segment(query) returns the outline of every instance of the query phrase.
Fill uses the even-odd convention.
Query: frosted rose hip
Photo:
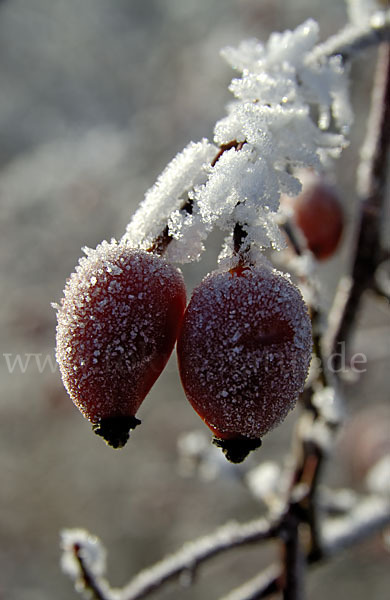
[[[306,306],[298,289],[283,275],[265,266],[260,266],[222,272],[217,271],[207,276],[195,290],[184,316],[177,347],[180,374],[185,392],[191,404],[217,437],[223,440],[243,439],[256,440],[282,421],[294,406],[306,379],[311,353],[311,325]]]
[[[113,240],[110,244],[103,242],[94,250],[89,250],[67,282],[58,312],[57,341],[57,357],[64,384],[71,398],[86,418],[90,420],[98,434],[103,436],[107,442],[116,447],[124,445],[128,438],[128,431],[140,422],[134,417],[140,405],[164,367],[172,351],[186,302],[184,282],[180,271],[158,256],[141,250],[135,250]]]

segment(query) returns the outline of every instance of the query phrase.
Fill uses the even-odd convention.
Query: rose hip
[[[184,315],[177,348],[180,374],[186,395],[195,410],[213,432],[228,458],[234,462],[241,462],[250,450],[260,445],[260,437],[280,423],[294,406],[305,382],[311,355],[311,324],[306,306],[298,289],[287,277],[265,266],[251,266],[227,271],[216,271],[208,275],[195,290]]]
[[[94,250],[89,250],[67,282],[58,312],[57,341],[57,358],[65,387],[73,401],[84,415],[93,425],[94,430],[114,447],[123,447],[129,436],[129,429],[133,428],[140,422],[135,416],[139,407],[163,369],[173,349],[184,310],[186,301],[184,282],[180,271],[155,254],[131,248],[114,240],[110,243],[104,242]]]

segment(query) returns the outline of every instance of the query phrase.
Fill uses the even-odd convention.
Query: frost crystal
[[[205,139],[197,144],[192,143],[176,156],[160,176],[156,184],[147,193],[144,201],[128,226],[125,238],[138,247],[148,248],[162,231],[166,231],[171,240],[166,251],[167,259],[179,262],[197,260],[204,248],[204,242],[214,227],[231,232],[237,222],[246,233],[245,245],[256,254],[257,250],[269,247],[280,248],[283,244],[275,220],[281,192],[295,197],[300,191],[300,182],[292,173],[299,168],[313,168],[319,171],[328,157],[337,157],[346,143],[345,136],[353,118],[348,97],[348,81],[340,56],[326,57],[314,51],[319,35],[317,22],[309,19],[295,30],[272,34],[266,46],[254,39],[242,42],[237,48],[229,47],[223,50],[223,56],[241,76],[233,79],[229,88],[236,100],[228,106],[228,114],[215,125],[214,140],[220,150]],[[190,203],[190,210],[183,210],[186,201]]]
[[[194,186],[198,185],[206,179],[205,165],[209,164],[218,149],[204,138],[201,142],[197,143],[192,142],[170,162],[161,174],[152,188],[148,190],[144,200],[128,225],[124,238],[132,246],[147,249],[158,235],[163,231],[172,212],[180,208],[186,199],[186,195]]]

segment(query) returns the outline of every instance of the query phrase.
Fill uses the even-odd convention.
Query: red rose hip
[[[295,221],[297,225],[302,232],[306,240],[307,246],[318,260],[324,260],[333,255],[339,244],[343,230],[344,224],[344,213],[338,196],[333,188],[320,181],[311,184],[296,198],[291,201]]]
[[[94,250],[89,250],[67,282],[58,312],[57,339],[57,358],[65,387],[71,398],[86,418],[90,420],[96,433],[102,436],[113,447],[123,447],[129,436],[129,431],[140,422],[135,416],[140,405],[166,364],[174,346],[186,301],[184,282],[180,271],[155,254],[130,248],[125,244],[114,240],[110,243],[104,242]]]
[[[260,437],[280,423],[294,406],[305,382],[311,355],[311,324],[306,306],[299,291],[287,277],[265,266],[252,266],[225,271],[216,271],[207,276],[195,290],[183,318],[177,349],[180,374],[186,395],[195,410],[213,432],[229,460],[240,463],[251,450],[261,445]]]

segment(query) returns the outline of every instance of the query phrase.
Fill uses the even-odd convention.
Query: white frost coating
[[[176,209],[169,222],[169,229],[174,239],[169,248],[169,259],[183,262],[198,259],[203,249],[203,243],[209,233],[215,226],[228,231],[239,221],[247,233],[246,244],[254,249],[268,247],[281,248],[283,244],[275,219],[281,192],[295,197],[300,191],[300,181],[288,173],[292,169],[312,167],[319,171],[328,157],[337,157],[346,144],[345,135],[353,118],[348,96],[348,82],[340,57],[316,59],[312,52],[318,41],[318,25],[314,20],[308,20],[295,30],[272,34],[266,46],[253,39],[242,42],[237,48],[226,48],[222,54],[233,68],[241,72],[243,76],[233,79],[229,88],[237,100],[228,106],[228,115],[216,123],[214,141],[219,145],[243,142],[242,148],[226,150],[212,168],[208,167],[208,178],[189,193],[198,208],[190,218]],[[318,114],[317,122],[312,119],[314,113]],[[332,132],[326,131],[332,123]]]
[[[82,576],[80,565],[77,555],[78,554],[92,574],[97,577],[104,575],[106,568],[106,553],[105,549],[98,538],[82,529],[66,529],[61,532],[61,544],[63,552],[61,559],[61,566],[63,571],[76,581]]]
[[[271,501],[275,501],[277,494],[280,490],[281,478],[281,469],[275,462],[269,461],[262,462],[262,464],[248,472],[245,477],[246,484],[255,498],[264,502]]]
[[[169,231],[175,240],[169,244],[164,256],[170,261],[184,263],[199,259],[201,254],[205,250],[204,243],[212,227],[204,221],[199,213],[199,208],[195,205],[193,208],[193,214],[189,215],[183,211],[175,210],[168,221]]]
[[[330,424],[335,426],[340,424],[344,417],[341,400],[334,389],[330,387],[324,387],[316,392],[313,397],[313,403],[323,418]]]
[[[390,454],[386,454],[380,458],[376,464],[370,469],[366,477],[366,485],[370,492],[390,498]]]
[[[163,230],[167,223],[169,217],[175,209],[179,209],[185,198],[185,194],[195,186],[206,180],[205,166],[209,164],[217,152],[217,148],[205,138],[200,142],[196,143],[192,142],[170,162],[161,174],[152,188],[148,190],[143,201],[127,227],[124,237],[132,246],[147,249],[153,241]]]
[[[287,108],[291,107],[297,109],[316,104],[333,112],[335,99],[339,103],[341,98],[349,108],[349,101],[345,86],[344,71],[338,58],[334,57],[320,62],[312,60],[311,52],[318,41],[318,24],[310,18],[294,31],[272,34],[266,46],[255,40],[245,41],[237,48],[225,48],[223,55],[232,67],[242,72],[242,78],[233,80],[230,88],[234,95],[242,102],[258,103],[260,108],[277,105]],[[345,122],[337,122],[340,128],[350,125],[351,114],[344,114]],[[227,140],[222,139],[217,124],[216,141],[225,144]]]
[[[272,34],[265,45],[253,39],[242,42],[237,48],[227,47],[221,54],[241,76],[233,78],[229,89],[236,98],[228,107],[228,114],[215,125],[214,136],[215,146],[206,140],[188,146],[171,161],[156,183],[147,193],[144,201],[128,226],[124,238],[136,247],[148,248],[167,227],[170,240],[166,247],[166,255],[169,260],[183,263],[199,259],[207,236],[216,227],[229,232],[238,221],[246,234],[245,243],[255,254],[267,247],[279,248],[284,245],[274,220],[279,208],[280,193],[295,196],[300,192],[300,182],[291,172],[300,168],[313,168],[320,171],[329,157],[337,157],[346,143],[345,136],[353,118],[348,95],[348,79],[340,57],[327,57],[316,52],[319,36],[319,26],[314,20],[308,20],[295,30]],[[180,208],[188,197],[193,203],[191,214]]]
[[[224,153],[216,164],[212,169],[208,182],[203,186],[195,191],[195,196],[202,218],[206,223],[221,222],[225,221],[229,218],[238,202],[243,200],[240,190],[240,180],[244,178],[250,165],[250,150],[243,148],[238,154],[234,148]]]
[[[390,521],[390,504],[388,498],[381,498],[374,496],[369,496],[362,500],[351,510],[343,517],[326,519],[322,527],[321,535],[323,542],[323,547],[325,555],[331,556],[340,550],[348,547],[379,531],[389,525]]]
[[[351,22],[356,25],[360,25],[365,26],[368,22],[372,15],[381,8],[379,1],[373,0],[347,0],[348,15]]]

